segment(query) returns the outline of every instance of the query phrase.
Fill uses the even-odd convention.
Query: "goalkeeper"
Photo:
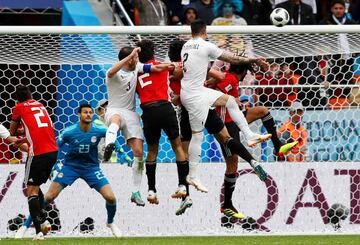
[[[98,153],[98,145],[101,139],[105,137],[107,128],[103,126],[95,124],[92,120],[93,116],[93,110],[89,104],[84,104],[79,107],[79,123],[73,125],[64,129],[57,142],[60,149],[66,142],[69,146],[63,164],[58,164],[57,168],[54,172],[53,180],[48,191],[45,196],[45,203],[51,203],[58,196],[63,189],[74,182],[81,177],[90,187],[95,189],[103,196],[106,201],[107,219],[107,227],[109,227],[115,237],[120,237],[121,233],[118,227],[113,223],[116,210],[116,198],[108,181],[99,166]],[[21,238],[31,223],[31,219],[28,218],[25,223],[16,234],[15,238]]]

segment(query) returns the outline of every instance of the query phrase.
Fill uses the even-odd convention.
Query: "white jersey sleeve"
[[[206,42],[207,46],[208,46],[207,49],[208,47],[209,58],[213,61],[215,60],[222,55],[223,51],[223,50],[218,47],[214,44],[209,42]]]
[[[9,137],[10,135],[9,131],[2,125],[0,123],[0,138],[5,139]]]

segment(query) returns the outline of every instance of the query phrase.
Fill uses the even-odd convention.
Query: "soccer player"
[[[161,129],[165,132],[171,142],[171,146],[175,154],[179,180],[178,187],[172,197],[175,198],[183,198],[180,207],[176,212],[176,216],[184,213],[187,208],[192,206],[192,201],[189,196],[189,189],[186,180],[189,170],[189,165],[180,141],[178,123],[175,110],[171,104],[169,96],[169,90],[168,79],[169,73],[167,70],[157,73],[144,73],[138,77],[137,90],[140,100],[140,105],[143,111],[142,117],[144,134],[148,147],[148,153],[146,157],[146,172],[148,179],[148,184],[149,190],[147,199],[150,203],[157,204],[159,203],[156,192],[156,164],[159,142],[161,135]],[[156,65],[161,64],[154,59],[155,49],[154,43],[150,40],[141,40],[136,45],[142,49],[138,56],[141,63],[148,64],[152,64]]]
[[[224,202],[221,210],[225,215],[240,219],[244,218],[243,214],[238,212],[232,203],[232,194],[235,188],[236,175],[238,164],[238,155],[244,159],[253,167],[255,171],[263,182],[267,177],[266,172],[262,170],[261,166],[257,162],[240,142],[239,131],[234,131],[234,126],[238,129],[237,125],[225,125],[227,130],[225,130],[224,125],[220,119],[216,114],[214,110],[209,110],[209,113],[205,123],[205,127],[209,133],[215,134],[216,138],[220,144],[226,163],[226,170],[224,180],[224,185],[225,189],[224,194]],[[184,107],[181,110],[180,124],[183,143],[191,140],[191,130],[188,113]],[[180,58],[180,53],[183,43],[181,40],[174,40],[169,47],[169,57],[171,61],[175,61]],[[228,80],[225,74],[218,71],[210,72],[214,69],[210,69],[209,73],[213,74],[212,75],[210,80],[214,79],[216,81]],[[236,152],[225,148],[223,144],[225,143],[224,139],[229,140],[231,136],[234,140],[237,149]],[[170,84],[174,91],[177,91],[180,84],[176,79],[171,79]],[[183,144],[187,152],[188,143]],[[196,173],[193,169],[193,174],[197,174]],[[217,73],[223,74],[221,76]],[[229,135],[227,132],[229,129]],[[202,185],[201,188],[205,188]]]
[[[78,110],[79,122],[71,126],[64,129],[60,135],[57,143],[60,148],[65,144],[69,145],[66,155],[62,164],[58,164],[57,169],[58,173],[55,175],[48,191],[45,195],[45,201],[49,203],[53,202],[64,188],[70,185],[79,178],[81,178],[92,188],[93,188],[101,194],[106,201],[107,219],[107,227],[109,227],[115,237],[120,237],[121,233],[119,229],[114,223],[114,218],[116,211],[116,198],[108,181],[99,165],[98,154],[98,144],[102,138],[106,135],[107,128],[96,124],[92,122],[93,110],[89,104],[81,104]]]
[[[258,106],[254,107],[250,106],[245,106],[243,113],[248,123],[250,124],[255,121],[261,119],[264,127],[266,128],[267,132],[271,134],[271,139],[274,145],[276,156],[282,157],[290,151],[298,142],[296,141],[287,144],[283,144],[279,139],[277,134],[274,120],[272,116],[267,108],[263,106]],[[225,79],[221,80],[212,80],[213,82],[212,86],[217,89],[224,93],[232,96],[243,105],[245,105],[245,96],[239,98],[239,86],[238,88],[239,81],[243,81],[248,71],[252,71],[251,65],[237,65],[231,64],[229,70],[230,71],[225,71],[226,75]],[[223,116],[225,120],[225,125],[226,125],[231,136],[234,137],[231,132],[234,132],[239,130],[237,126],[233,122],[227,110],[222,110]],[[231,127],[233,130],[228,129]]]
[[[131,197],[131,201],[140,206],[144,206],[145,204],[140,195],[140,188],[144,166],[143,153],[143,133],[141,128],[139,115],[135,112],[135,95],[138,73],[160,72],[168,69],[169,64],[153,65],[149,64],[145,65],[138,62],[138,52],[140,52],[140,48],[124,47],[118,53],[119,62],[115,64],[107,71],[106,78],[106,83],[108,94],[109,102],[105,116],[105,120],[109,126],[106,135],[105,142],[104,161],[108,161],[115,147],[115,142],[118,130],[121,129],[127,143],[132,150],[134,155],[133,172],[133,188]]]
[[[51,225],[46,219],[44,211],[44,197],[40,187],[44,182],[45,184],[57,159],[57,148],[53,126],[52,122],[44,106],[39,102],[33,99],[32,98],[29,88],[23,85],[19,85],[16,89],[16,97],[18,102],[13,110],[12,119],[10,126],[10,134],[15,135],[20,124],[20,123],[24,126],[26,134],[26,139],[29,145],[28,155],[28,159],[26,163],[25,176],[24,182],[27,187],[28,202],[30,214],[34,222],[36,233],[34,240],[42,240],[44,235],[51,229]]]
[[[188,182],[195,182],[194,186],[198,185],[200,182],[196,175],[192,173],[192,168],[192,164],[196,173],[196,164],[200,161],[201,155],[201,144],[203,137],[203,130],[209,111],[209,106],[226,106],[231,117],[244,134],[249,146],[253,146],[270,138],[271,134],[263,135],[256,134],[251,131],[245,118],[238,106],[234,98],[220,92],[203,86],[208,68],[209,61],[217,59],[236,64],[248,64],[255,63],[259,65],[266,66],[267,64],[265,60],[261,58],[246,58],[239,56],[227,51],[223,51],[215,45],[204,40],[207,38],[206,25],[202,20],[197,20],[191,23],[192,38],[184,44],[181,53],[184,75],[181,81],[181,102],[188,111],[192,133],[192,137],[189,147],[189,155],[190,169]],[[229,137],[228,133],[225,128],[223,132],[221,142],[226,141],[224,145],[234,153],[240,151],[239,145],[236,141]],[[221,125],[219,124],[219,130]]]

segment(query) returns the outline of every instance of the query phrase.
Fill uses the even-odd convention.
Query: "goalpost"
[[[199,235],[248,234],[245,228],[250,227],[262,234],[305,233],[332,233],[334,229],[329,222],[328,212],[333,204],[339,203],[348,208],[349,213],[342,223],[342,231],[346,233],[358,232],[360,221],[360,102],[359,82],[360,72],[360,26],[287,26],[283,27],[265,26],[208,26],[209,39],[223,48],[250,56],[259,56],[267,58],[270,64],[269,71],[255,67],[255,74],[248,74],[244,82],[240,83],[241,93],[251,98],[256,106],[266,106],[272,114],[278,128],[290,118],[288,107],[295,101],[300,101],[305,109],[302,123],[307,131],[307,142],[301,150],[305,156],[300,163],[276,162],[271,141],[251,150],[254,156],[263,163],[270,176],[266,183],[261,183],[245,163],[240,164],[238,180],[234,194],[234,205],[255,220],[255,225],[238,223],[222,218],[219,212],[224,169],[223,158],[213,137],[207,134],[204,138],[202,162],[207,163],[200,166],[200,177],[211,191],[206,195],[190,189],[194,205],[181,216],[174,216],[180,201],[170,199],[170,195],[177,186],[175,164],[158,164],[157,182],[160,205],[155,207],[147,203],[145,208],[134,207],[130,202],[130,193],[127,187],[131,180],[131,170],[125,166],[117,164],[103,164],[104,171],[113,187],[119,203],[116,221],[125,234],[130,236],[151,235]],[[8,127],[12,109],[15,105],[14,92],[17,85],[21,83],[29,86],[35,98],[44,104],[52,118],[57,135],[61,130],[77,121],[77,107],[85,101],[94,106],[107,96],[104,80],[106,70],[117,61],[118,50],[124,46],[134,46],[139,39],[152,39],[156,46],[156,60],[167,61],[167,52],[170,41],[176,38],[186,39],[190,38],[190,27],[180,26],[95,27],[85,26],[33,26],[15,27],[0,27],[0,105],[1,109],[0,122]],[[54,234],[66,236],[81,235],[75,227],[88,216],[95,220],[94,235],[109,236],[108,232],[102,228],[105,222],[105,209],[101,197],[87,187],[84,182],[79,181],[64,191],[55,202],[60,213],[61,229]],[[27,203],[22,191],[23,165],[13,165],[5,163],[21,161],[21,153],[0,141],[0,164],[0,182],[0,237],[14,235],[9,229],[8,221],[20,214],[28,214]],[[175,162],[175,158],[168,141],[162,136],[159,151],[158,162],[165,163]],[[214,67],[225,71],[228,65],[216,61]],[[252,124],[252,128],[257,131],[264,131],[259,121]],[[142,194],[146,198],[146,176],[143,177]],[[289,134],[285,132],[279,135],[282,141],[289,141]],[[333,217],[343,218],[338,211]],[[129,147],[124,149],[131,155]],[[228,229],[220,225],[232,227]]]

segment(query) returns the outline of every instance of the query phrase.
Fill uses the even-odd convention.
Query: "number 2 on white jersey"
[[[48,127],[49,126],[48,123],[41,122],[41,117],[45,117],[43,116],[47,115],[47,111],[46,111],[45,107],[34,107],[30,108],[31,110],[32,111],[36,111],[38,112],[34,114],[35,119],[37,123],[37,126],[40,128],[44,127]]]
[[[141,88],[145,88],[144,87],[149,85],[153,83],[152,82],[151,80],[146,82],[143,81],[143,79],[150,76],[150,75],[149,73],[145,73],[143,74],[138,77]]]

